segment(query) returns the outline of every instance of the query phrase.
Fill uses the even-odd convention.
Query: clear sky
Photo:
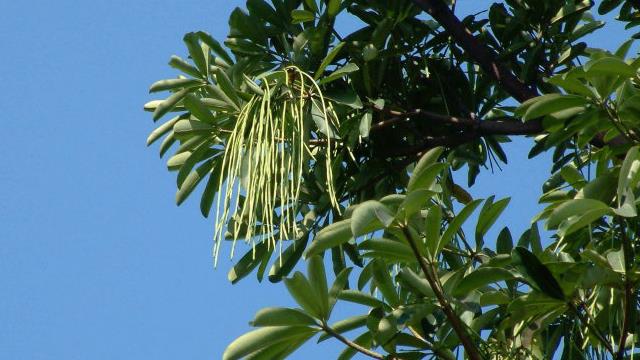
[[[178,209],[174,204],[175,174],[168,173],[155,148],[145,149],[145,139],[153,127],[150,115],[142,112],[142,105],[153,98],[146,93],[150,83],[177,74],[166,65],[171,54],[186,55],[181,36],[188,31],[205,30],[222,40],[227,32],[227,14],[242,1],[63,0],[0,1],[0,122],[3,133],[0,175],[0,359],[218,359],[229,342],[249,329],[247,323],[259,308],[270,305],[293,306],[283,285],[259,284],[251,277],[232,287],[225,277],[230,264],[226,257],[215,271],[211,266],[212,221],[201,218],[196,201],[189,201]],[[517,237],[538,209],[534,205],[550,166],[544,157],[526,162],[526,144],[520,142],[509,147],[510,163],[502,173],[482,175],[473,191],[479,196],[513,196],[511,211],[495,227],[509,223]],[[307,346],[293,359],[332,359],[343,348],[329,341],[317,346]],[[617,30],[599,36],[596,46],[615,47],[624,36]],[[488,1],[459,1],[463,14],[482,8]]]

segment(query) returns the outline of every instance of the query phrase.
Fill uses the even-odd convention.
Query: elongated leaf
[[[239,359],[261,349],[276,343],[280,343],[299,336],[306,333],[312,333],[317,330],[309,327],[297,326],[274,326],[272,327],[265,327],[252,331],[241,336],[232,342],[226,349],[223,355],[223,360],[234,360]]]
[[[429,208],[426,218],[425,230],[426,244],[428,250],[430,255],[433,259],[437,258],[440,246],[440,242],[441,238],[440,233],[442,222],[442,211],[439,205],[437,204]]]
[[[393,222],[394,218],[390,210],[383,204],[375,200],[368,200],[358,205],[351,217],[351,230],[354,237],[357,237],[389,226]]]
[[[416,260],[409,246],[399,242],[399,241],[381,238],[374,238],[376,239],[366,240],[358,245],[358,249],[362,250],[366,250],[370,251],[364,255],[367,256],[377,258],[382,258],[393,261],[409,262],[414,263]]]
[[[189,88],[205,84],[202,80],[198,79],[179,78],[177,79],[171,79],[161,80],[154,83],[150,86],[149,92],[151,93],[179,88]]]
[[[590,224],[601,217],[612,213],[612,210],[609,208],[594,208],[596,209],[585,210],[585,212],[573,216],[562,222],[558,228],[558,234],[560,237],[564,237],[573,233]],[[628,214],[625,213],[623,216]],[[629,214],[632,216],[634,214]]]
[[[587,104],[587,101],[584,97],[575,95],[547,94],[539,97],[529,106],[522,117],[524,121],[526,121],[537,118],[563,110],[570,108],[582,106]]]
[[[510,231],[508,227],[504,227],[498,235],[496,249],[499,254],[510,254],[513,248],[513,239]]]
[[[522,247],[516,247],[512,253],[514,263],[529,282],[548,296],[557,299],[563,300],[565,296],[563,290],[558,282],[547,267],[539,261],[537,257],[526,249]]]
[[[305,257],[308,258],[325,250],[347,242],[352,238],[351,223],[350,219],[335,222],[327,226],[318,232],[312,242],[306,250]]]
[[[306,22],[313,21],[315,20],[315,16],[312,12],[305,10],[300,9],[296,9],[291,12],[291,17],[293,21],[294,24],[302,23]]]
[[[192,89],[183,89],[173,94],[163,101],[158,105],[153,113],[153,120],[155,121],[159,119],[174,108],[176,104],[186,96]]]
[[[336,303],[340,293],[344,290],[348,283],[348,278],[353,268],[345,268],[337,275],[331,288],[329,291],[329,295],[328,302],[329,308],[328,315],[330,315],[335,304]]]
[[[389,274],[388,268],[384,262],[375,258],[372,270],[373,270],[373,277],[376,285],[382,294],[385,300],[391,305],[395,307],[400,304],[400,300],[397,293],[394,283]]]
[[[197,97],[192,94],[187,94],[184,99],[184,105],[191,113],[194,116],[202,122],[202,123],[213,124],[216,120],[214,116],[206,105]]]
[[[201,40],[201,41],[208,45],[214,53],[220,57],[228,64],[234,64],[233,60],[223,47],[222,47],[220,43],[214,39],[209,34],[205,32],[200,31],[197,33]]]
[[[416,184],[420,181],[420,177],[424,176],[425,171],[438,161],[440,156],[445,149],[441,147],[437,147],[430,150],[423,155],[422,156],[416,165],[409,180],[408,187],[408,191],[412,191],[409,189],[419,188],[424,186],[419,186]]]
[[[205,162],[201,165],[194,171],[189,174],[184,181],[181,186],[178,190],[176,194],[176,202],[179,206],[192,192],[201,180],[212,170],[214,159],[212,159]]]
[[[547,221],[547,229],[552,229],[557,228],[558,225],[570,217],[583,214],[588,211],[600,209],[601,210],[609,210],[608,206],[600,201],[591,199],[574,199],[563,203],[554,210]]]
[[[273,264],[269,272],[268,278],[270,282],[278,282],[288,275],[302,256],[308,240],[308,236],[305,234],[288,247],[276,260]]]
[[[517,278],[516,274],[508,270],[502,268],[486,267],[482,267],[473,271],[462,279],[455,289],[453,294],[456,296],[465,296],[470,292],[493,283],[508,280],[512,280]]]
[[[435,296],[434,291],[428,283],[426,279],[422,278],[410,269],[408,268],[402,268],[399,274],[401,279],[405,281],[409,285],[413,288],[417,290],[424,296],[431,297]]]
[[[331,50],[323,60],[317,70],[314,76],[314,79],[317,80],[322,76],[326,68],[329,66],[345,44],[344,42],[340,42]]]
[[[339,79],[351,73],[359,70],[359,67],[355,64],[349,63],[336,70],[327,76],[322,78],[318,82],[318,84],[322,85]]]
[[[200,73],[198,69],[190,64],[186,61],[179,57],[174,55],[171,58],[169,62],[170,66],[196,78],[203,78],[202,74]]]
[[[323,305],[318,297],[317,298],[316,292],[310,283],[300,272],[296,272],[291,278],[285,278],[284,282],[289,292],[294,299],[305,311],[307,313],[319,319],[325,318],[326,313],[323,313]]]
[[[157,128],[149,135],[147,139],[146,144],[148,146],[155,142],[161,137],[170,131],[171,131],[174,126],[181,118],[181,116],[177,116],[166,122]]]
[[[321,313],[328,317],[329,309],[329,296],[325,270],[322,256],[316,255],[308,259],[308,270],[307,270],[309,282],[315,291],[318,301],[321,306]]]
[[[630,65],[626,63],[622,59],[615,57],[611,56],[607,56],[588,63],[585,66],[585,70],[589,76],[590,74],[605,75],[615,75],[625,77],[634,77],[636,74],[636,70]]]
[[[461,228],[464,223],[482,201],[481,199],[476,199],[464,207],[454,218],[449,224],[449,225],[443,234],[440,240],[437,251],[438,253],[448,244],[452,241],[455,235]]]
[[[233,103],[239,108],[241,101],[237,93],[235,88],[227,74],[220,68],[215,70],[217,84],[219,85],[222,90]]]
[[[640,179],[640,146],[635,146],[628,150],[620,170],[618,181],[617,192],[618,206],[621,206],[624,200],[624,196],[628,188],[635,191],[635,187]]]
[[[380,307],[385,305],[384,302],[368,294],[355,290],[342,290],[339,295],[338,298],[342,300],[367,306],[372,307]]]
[[[229,281],[233,284],[237,283],[239,281],[250,273],[261,263],[263,258],[268,251],[268,246],[267,242],[262,242],[254,246],[254,248],[250,250],[230,269],[227,276]]]
[[[481,210],[478,220],[476,228],[476,241],[479,245],[477,246],[481,247],[483,243],[482,238],[488,231],[505,209],[510,202],[510,198],[502,199],[494,203],[492,197],[485,202],[485,204]]]
[[[298,309],[286,308],[276,308],[272,307],[270,308],[263,308],[257,312],[251,325],[256,327],[273,326],[310,326],[317,325],[316,321],[310,316]]]
[[[199,41],[199,37],[196,33],[190,32],[185,35],[183,39],[189,51],[190,56],[200,73],[200,74],[205,75],[208,73],[208,69],[206,57],[208,56],[208,54],[204,54],[200,45]]]

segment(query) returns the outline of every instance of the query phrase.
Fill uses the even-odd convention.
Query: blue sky
[[[144,142],[153,125],[149,114],[142,112],[142,104],[153,98],[146,93],[149,83],[176,75],[166,64],[171,54],[185,55],[181,36],[188,31],[205,30],[222,40],[227,33],[227,15],[242,1],[121,1],[4,1],[0,3],[0,108],[4,137],[0,147],[4,155],[0,178],[0,359],[216,359],[231,340],[249,329],[247,323],[259,308],[270,305],[293,305],[283,286],[257,282],[251,277],[232,287],[225,278],[230,262],[223,256],[217,271],[211,267],[212,221],[201,218],[196,201],[189,201],[178,209],[174,204],[175,178],[158,158],[156,148],[147,149]],[[512,154],[504,171],[496,176],[482,175],[473,191],[478,196],[513,196],[511,211],[495,227],[509,223],[517,237],[537,210],[535,203],[549,167],[545,157],[526,162],[527,143],[519,142],[507,148]],[[293,359],[333,359],[342,347],[328,342],[318,346],[306,346]],[[598,46],[613,47],[611,32],[596,39]],[[472,4],[475,11],[486,2],[460,1],[463,13]],[[612,38],[623,39],[618,29]]]

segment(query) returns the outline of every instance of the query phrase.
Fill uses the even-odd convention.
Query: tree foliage
[[[239,337],[225,351],[223,359],[283,359],[312,338],[338,340],[346,346],[340,360],[359,354],[376,359],[632,359],[640,336],[638,305],[640,282],[637,198],[640,179],[640,60],[629,56],[632,38],[612,53],[587,44],[585,37],[605,25],[595,15],[613,14],[631,30],[640,24],[640,2],[629,0],[509,0],[497,2],[480,14],[457,14],[454,0],[248,0],[245,9],[236,9],[229,17],[230,32],[223,45],[202,31],[184,35],[188,59],[173,56],[168,64],[181,74],[152,84],[150,92],[169,92],[168,97],[145,104],[155,121],[168,118],[151,133],[146,143],[161,141],[160,156],[173,149],[166,166],[177,173],[177,204],[184,202],[199,185],[202,215],[216,217],[214,254],[237,240],[248,244],[228,275],[234,283],[254,272],[260,281],[283,282],[299,308],[265,308],[257,313],[252,323],[257,329]],[[509,199],[474,199],[469,190],[481,170],[507,164],[507,154],[501,146],[513,136],[532,137],[530,158],[551,151],[550,177],[542,186],[544,209],[531,222],[531,228],[516,239],[507,226],[493,239],[488,232],[508,207]],[[361,312],[342,320],[331,314],[337,302],[361,304]],[[356,31],[341,34],[341,21],[359,24]],[[467,184],[457,184],[452,174],[466,171]]]

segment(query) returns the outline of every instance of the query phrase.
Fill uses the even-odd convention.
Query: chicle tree
[[[148,136],[148,145],[161,140],[160,155],[173,151],[166,166],[177,173],[178,205],[199,189],[202,215],[215,217],[213,254],[241,252],[227,277],[234,283],[250,275],[285,285],[299,308],[268,307],[258,312],[252,322],[256,329],[237,338],[224,352],[223,359],[282,359],[311,339],[340,341],[345,347],[340,360],[358,356],[379,359],[633,359],[639,342],[640,226],[637,209],[640,175],[640,60],[630,55],[636,33],[611,52],[594,47],[584,38],[603,27],[602,16],[624,23],[630,32],[640,24],[640,0],[509,0],[494,3],[478,14],[460,14],[453,0],[247,0],[246,9],[236,9],[229,17],[230,33],[222,44],[203,31],[184,35],[188,57],[173,56],[168,64],[179,72],[178,77],[153,83],[151,93],[166,92],[168,97],[144,105],[161,124]],[[544,152],[552,153],[549,180],[541,185],[543,210],[531,222],[531,228],[515,239],[507,226],[493,239],[488,231],[507,208],[510,199],[474,199],[472,186],[479,172],[506,164],[507,155],[501,146],[515,135],[530,138],[530,159]],[[360,312],[338,319],[331,312],[338,301],[359,304]],[[338,24],[356,24],[357,30],[347,34]],[[457,184],[454,179],[467,178],[466,184]]]

